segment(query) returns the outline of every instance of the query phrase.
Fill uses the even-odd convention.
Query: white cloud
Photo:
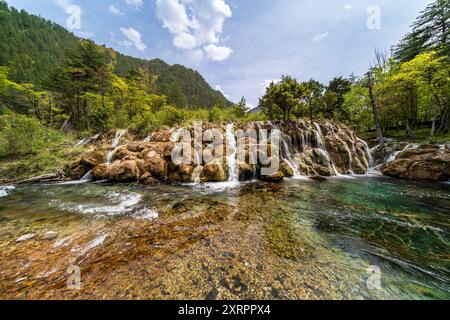
[[[353,4],[348,4],[344,6],[343,9],[346,10],[351,10],[353,8]]]
[[[81,20],[82,10],[80,6],[72,4],[70,0],[53,0],[65,13],[69,15],[69,16],[66,21],[66,25],[68,29],[73,30],[80,30],[81,28]]]
[[[125,14],[118,8],[113,5],[110,5],[108,8],[109,11],[113,14],[117,16],[121,16]]]
[[[222,32],[225,19],[230,18],[232,14],[230,7],[224,0],[156,0],[156,9],[157,15],[164,27],[169,30],[173,37],[173,43],[176,48],[187,50],[204,50],[205,56],[212,60],[219,61],[227,59],[234,50],[227,47],[217,45],[221,42],[220,35]]]
[[[312,40],[314,41],[312,42],[319,42],[326,38],[329,34],[328,32],[324,32],[326,33],[315,35],[317,36],[314,36]]]
[[[135,9],[137,10],[141,9],[141,8],[143,5],[143,0],[125,0],[125,3],[130,6],[131,6]]]
[[[145,43],[141,40],[141,35],[138,31],[131,27],[127,28],[120,28],[122,34],[129,40],[124,42],[123,41],[118,43],[125,46],[130,46],[132,42],[138,51],[144,52],[147,47]]]
[[[215,61],[221,61],[225,60],[230,56],[233,51],[232,49],[227,47],[221,46],[217,46],[213,44],[209,44],[209,45],[203,47],[204,51],[205,51],[208,58]]]

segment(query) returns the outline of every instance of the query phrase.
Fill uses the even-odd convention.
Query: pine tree
[[[396,59],[403,62],[411,60],[417,55],[422,52],[430,50],[435,50],[441,55],[450,56],[450,39],[449,35],[450,31],[450,1],[446,0],[436,0],[436,1],[427,6],[425,10],[420,15],[412,26],[413,30],[404,37],[394,49],[394,55]]]

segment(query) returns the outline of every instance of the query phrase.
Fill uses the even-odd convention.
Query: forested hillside
[[[23,10],[19,11],[13,8],[9,8],[6,2],[0,0],[0,66],[9,67],[9,78],[18,83],[31,83],[42,89],[50,89],[49,84],[51,76],[59,66],[65,62],[69,54],[79,47],[80,39],[59,25],[28,13]],[[210,108],[216,105],[223,107],[232,105],[219,91],[213,90],[198,72],[179,65],[171,66],[159,59],[149,60],[140,59],[123,55],[114,51],[115,57],[114,73],[124,78],[130,70],[143,67],[151,74],[157,76],[156,83],[156,93],[167,96],[168,102],[176,106],[194,108],[203,107]]]

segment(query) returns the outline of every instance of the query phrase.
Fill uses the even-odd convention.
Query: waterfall
[[[227,126],[226,131],[227,145],[227,154],[228,154],[230,150],[228,149],[230,146],[232,150],[232,154],[227,156],[228,169],[229,173],[229,182],[237,182],[239,181],[238,172],[236,165],[237,143],[234,134],[233,130],[234,124],[230,122]]]
[[[92,179],[92,173],[91,175],[92,170],[88,172],[79,180],[82,181],[91,181]]]
[[[116,131],[115,137],[112,141],[111,145],[112,149],[107,155],[107,162],[110,163],[111,163],[113,157],[119,147],[119,144],[123,136],[126,134],[127,130],[122,130],[122,129]]]
[[[201,181],[200,176],[203,170],[203,166],[199,165],[195,168],[194,169],[192,174],[192,178],[191,181],[195,184],[199,184]]]
[[[199,184],[201,181],[200,176],[203,170],[203,168],[201,158],[196,148],[193,148],[194,155],[196,159],[197,167],[194,168],[192,175],[191,181],[196,184]]]
[[[398,155],[404,151],[416,149],[418,148],[418,145],[416,144],[408,144],[405,148],[399,151],[396,151],[392,153],[386,162],[387,163],[394,161]]]
[[[369,168],[370,168],[374,161],[373,162],[373,158],[371,154],[371,150],[370,150],[368,145],[367,142],[359,138],[358,137],[358,141],[363,144],[364,147],[364,151],[366,155],[368,162],[368,164]]]
[[[300,179],[303,177],[302,176],[299,169],[297,164],[293,161],[289,148],[289,147],[285,139],[284,138],[284,134],[283,137],[282,141],[285,153],[285,158],[283,159],[293,171],[294,173],[294,178],[296,179]]]
[[[319,148],[324,149],[323,135],[320,125],[315,122],[314,124],[316,128],[315,134],[316,132],[316,138],[318,145]]]

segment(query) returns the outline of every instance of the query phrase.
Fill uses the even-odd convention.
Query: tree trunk
[[[373,112],[375,124],[376,126],[378,139],[381,147],[384,148],[384,143],[383,134],[379,119],[378,109],[373,91],[373,81],[371,72],[370,71],[367,73],[368,79],[368,86],[370,98],[370,100]]]
[[[436,124],[438,109],[438,102],[436,98],[437,97],[435,97],[433,113],[432,124],[432,126],[430,134],[430,138],[434,138],[435,133],[436,129]]]

